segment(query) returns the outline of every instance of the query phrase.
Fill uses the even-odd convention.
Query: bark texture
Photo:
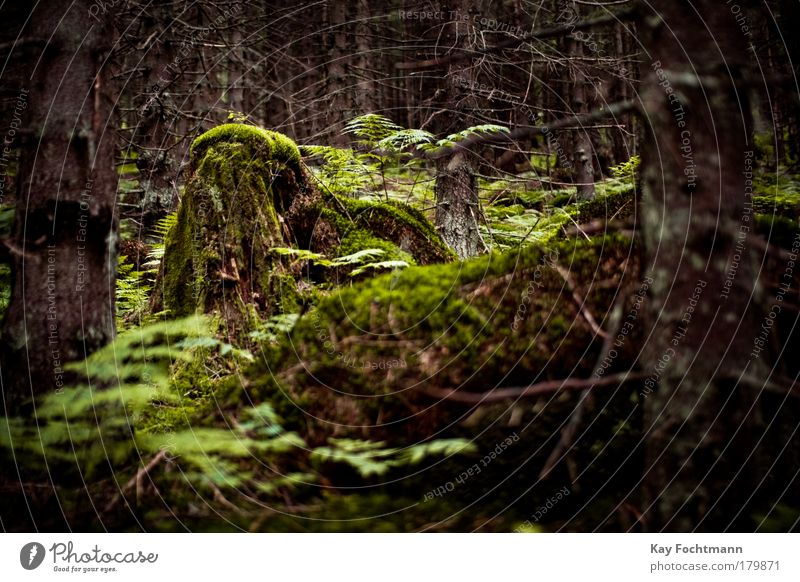
[[[760,320],[753,307],[758,291],[749,232],[752,222],[752,188],[746,182],[748,163],[752,166],[749,107],[742,83],[747,65],[746,39],[742,38],[733,16],[714,1],[695,1],[692,8],[666,0],[654,3],[652,12],[643,15],[643,39],[653,59],[643,71],[647,134],[643,159],[644,198],[641,213],[646,252],[643,271],[653,277],[649,337],[642,362],[650,376],[645,395],[646,464],[644,521],[648,529],[677,531],[752,528],[749,501],[759,478],[754,468],[756,420],[753,391],[737,380],[743,375],[758,375],[759,361],[750,355]],[[704,55],[700,60],[686,55]]]
[[[595,189],[594,184],[595,176],[593,159],[594,155],[594,147],[588,130],[576,130],[573,135],[573,178],[576,184],[578,199],[589,200],[595,196]],[[589,111],[587,96],[587,81],[581,60],[584,56],[583,44],[575,39],[569,41],[571,48],[571,56],[579,61],[578,65],[574,67],[572,93],[572,110],[576,116],[586,115]]]
[[[473,257],[488,251],[481,237],[478,227],[478,218],[480,210],[476,181],[470,161],[470,153],[459,151],[440,163],[435,186],[436,206],[435,224],[444,241],[452,248],[461,259]]]
[[[114,298],[116,262],[115,186],[113,124],[109,124],[112,101],[106,93],[107,74],[102,66],[113,38],[101,19],[88,18],[91,1],[80,1],[68,6],[52,0],[37,3],[28,22],[7,23],[28,40],[12,53],[12,59],[23,59],[30,67],[20,78],[19,90],[27,102],[20,132],[20,160],[16,214],[11,243],[13,283],[11,300],[2,331],[2,370],[4,395],[7,405],[61,388],[65,381],[63,366],[68,361],[81,359],[108,342],[114,336]]]

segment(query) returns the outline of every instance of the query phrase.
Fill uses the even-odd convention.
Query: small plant
[[[146,258],[146,262],[142,264],[143,270],[136,270],[127,256],[120,256],[117,269],[116,290],[116,314],[117,326],[122,329],[131,325],[145,323],[146,319],[141,318],[146,311],[156,274],[164,255],[166,238],[170,230],[177,222],[177,212],[172,212],[157,221],[153,230],[153,236],[156,240]]]
[[[152,289],[152,283],[146,276],[149,272],[134,270],[134,266],[126,256],[120,256],[118,264],[116,284],[116,311],[117,327],[123,328],[145,310],[149,302],[150,293]]]
[[[379,270],[386,269],[390,270],[409,267],[409,263],[401,260],[395,260],[365,263],[365,261],[384,255],[385,251],[381,249],[363,249],[351,254],[328,260],[324,255],[303,249],[296,249],[280,247],[276,247],[270,250],[282,256],[289,256],[297,260],[306,260],[314,265],[329,268],[336,268],[349,266],[360,265],[349,273],[352,278],[371,270]]]
[[[355,149],[311,145],[302,147],[303,151],[313,157],[321,157],[324,163],[317,173],[317,177],[330,192],[340,195],[348,195],[365,189],[369,185],[375,190],[382,190],[386,199],[389,199],[387,171],[413,155],[415,151],[429,151],[444,147],[454,146],[459,142],[477,135],[491,133],[506,133],[510,130],[503,126],[489,124],[477,125],[437,140],[434,135],[424,130],[403,128],[384,116],[370,113],[352,119],[345,125],[344,133],[354,137]],[[373,177],[379,175],[379,184]]]
[[[282,337],[290,332],[299,318],[299,314],[290,313],[286,314],[280,314],[272,317],[258,327],[259,328],[249,333],[249,337],[255,341],[260,342],[276,343]]]
[[[353,149],[328,146],[307,145],[309,146],[301,146],[301,150],[307,155],[321,158],[324,163],[315,173],[316,177],[330,193],[341,196],[351,196],[356,192],[366,189],[373,181],[372,177],[378,169],[374,161],[368,156],[356,153]]]
[[[383,475],[393,468],[416,464],[430,456],[448,456],[475,452],[475,445],[465,439],[441,439],[415,445],[403,449],[388,447],[382,442],[363,440],[329,438],[327,447],[318,447],[312,451],[311,460],[320,463],[344,463],[355,469],[362,478]]]
[[[627,161],[610,168],[611,173],[614,178],[628,180],[635,182],[638,176],[638,172],[641,160],[639,155],[634,155]]]
[[[0,418],[0,455],[26,453],[28,470],[39,469],[43,475],[54,472],[61,476],[92,477],[109,470],[115,473],[130,471],[151,460],[169,456],[171,466],[180,470],[170,472],[170,479],[179,479],[196,489],[236,487],[252,478],[252,474],[240,466],[244,460],[257,458],[260,465],[305,445],[299,435],[285,430],[269,403],[245,406],[235,412],[224,413],[209,406],[197,415],[195,402],[175,390],[173,372],[179,364],[206,358],[212,353],[234,361],[251,361],[251,355],[213,337],[212,322],[201,315],[188,318],[149,325],[124,332],[112,343],[81,362],[67,365],[67,369],[84,378],[85,382],[45,396],[37,405],[37,423],[33,424],[22,418]],[[171,422],[163,423],[165,409],[171,411]],[[123,484],[127,479],[117,478]]]
[[[142,266],[152,268],[157,268],[164,256],[166,243],[166,239],[171,229],[177,224],[179,214],[175,211],[168,214],[157,221],[153,228],[153,236],[158,241],[151,245],[151,250],[147,257],[148,262]]]

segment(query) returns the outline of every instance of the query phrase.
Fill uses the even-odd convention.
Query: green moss
[[[789,218],[800,218],[800,197],[797,193],[776,191],[773,195],[758,195],[753,197],[753,207],[755,211],[759,213],[772,215],[773,214]]]
[[[412,254],[403,250],[397,245],[385,239],[377,237],[371,232],[365,229],[350,229],[345,233],[337,250],[337,256],[345,256],[366,249],[381,249],[385,254],[381,256],[379,260],[383,261],[392,260],[399,260],[407,262],[410,265],[417,264]]]
[[[206,132],[194,140],[190,149],[192,156],[201,155],[205,150],[222,142],[235,142],[252,145],[259,149],[265,158],[276,160],[289,164],[298,165],[301,158],[299,148],[291,139],[280,133],[245,124],[223,124]]]
[[[567,230],[576,224],[584,224],[596,219],[607,220],[622,220],[633,215],[636,210],[636,193],[629,181],[610,180],[599,189],[597,195],[594,199],[560,207],[551,207],[548,212],[539,212],[519,206],[520,213],[512,214],[513,207],[506,206],[489,212],[489,216],[494,215],[490,240],[501,248],[517,247],[522,240],[546,244],[564,237]]]
[[[534,246],[503,254],[496,253],[464,262],[416,267],[337,290],[297,322],[286,342],[270,349],[265,360],[247,374],[253,381],[251,399],[269,399],[294,428],[299,428],[313,442],[322,442],[329,433],[403,442],[427,437],[462,413],[458,406],[431,406],[432,400],[419,393],[420,386],[482,391],[501,385],[522,385],[537,380],[587,374],[600,346],[559,274],[552,266],[553,259],[570,271],[575,281],[610,280],[617,286],[625,273],[618,268],[628,258],[630,269],[636,269],[631,239],[610,235],[590,240],[574,238],[546,247]],[[579,287],[576,292],[586,296],[586,307],[600,321],[610,308],[611,296],[600,289]],[[386,362],[402,362],[401,366],[386,366]]]
[[[4,317],[10,302],[11,292],[11,268],[6,264],[0,263],[0,320]]]
[[[352,248],[352,242],[370,232],[372,239],[379,238],[392,243],[400,250],[413,256],[417,263],[426,264],[456,260],[456,255],[444,242],[434,227],[422,212],[408,205],[394,201],[377,203],[353,199],[337,199],[336,203],[332,203],[324,214],[337,228],[343,243],[350,238],[348,248]],[[401,255],[393,251],[392,255],[402,260]],[[348,253],[340,251],[340,256]]]
[[[299,189],[297,178],[299,169],[289,166],[298,159],[292,152],[286,152],[287,138],[274,139],[260,129],[242,125],[226,125],[206,133],[193,144],[193,164],[179,207],[177,221],[166,237],[161,282],[158,288],[163,297],[163,305],[174,317],[198,312],[224,314],[235,333],[247,330],[258,318],[281,313],[286,308],[297,309],[297,302],[279,260],[269,249],[283,245],[283,235],[276,206],[286,207]]]
[[[625,184],[620,187],[614,188],[607,188],[605,192],[601,192],[592,199],[584,201],[567,208],[568,212],[579,224],[588,222],[597,218],[604,219],[622,219],[632,215],[635,210],[635,191],[630,184]]]
[[[574,201],[575,197],[574,193],[570,192],[559,192],[552,197],[550,204],[553,207],[563,207],[570,203]]]

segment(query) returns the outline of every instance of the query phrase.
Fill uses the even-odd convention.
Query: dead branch
[[[540,28],[520,36],[514,36],[485,49],[473,50],[465,50],[443,57],[421,61],[408,61],[396,63],[395,68],[399,70],[419,70],[444,66],[461,60],[484,57],[501,50],[513,48],[525,42],[563,36],[575,31],[602,25],[616,23],[626,18],[632,14],[632,9],[611,14],[607,14],[596,18],[573,23],[566,23]]]
[[[420,388],[420,392],[431,397],[458,403],[477,405],[493,404],[504,400],[536,397],[560,392],[599,388],[614,385],[618,385],[645,378],[646,374],[627,372],[596,378],[571,378],[541,382],[522,387],[512,387],[496,389],[489,392],[480,393],[460,391],[456,389],[447,389],[428,387]]]

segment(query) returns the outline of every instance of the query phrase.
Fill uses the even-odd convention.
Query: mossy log
[[[309,285],[297,285],[301,271],[274,252],[275,247],[291,247],[319,251],[332,258],[365,248],[382,248],[389,257],[421,264],[445,261],[454,258],[423,214],[403,204],[377,204],[322,195],[305,169],[296,144],[282,134],[243,124],[226,124],[206,132],[193,142],[185,191],[179,205],[177,222],[166,238],[163,263],[152,308],[178,318],[198,311],[221,316],[230,335],[238,336],[257,325],[259,320],[275,314],[297,312],[307,300]]]
[[[618,292],[624,297],[638,283],[638,252],[631,238],[610,235],[590,240],[570,239],[546,249],[531,247],[504,254],[495,253],[463,263],[410,268],[399,274],[381,276],[356,286],[341,289],[300,319],[284,342],[266,347],[264,359],[246,374],[248,397],[257,400],[269,399],[293,427],[299,429],[311,443],[322,443],[330,436],[374,439],[407,444],[439,435],[478,408],[448,396],[448,390],[479,395],[502,387],[523,386],[547,380],[591,376],[603,342],[596,326],[603,326]],[[617,357],[607,374],[628,368],[635,348],[632,338],[617,348]],[[513,398],[495,408],[505,414],[513,407]],[[489,425],[498,419],[487,415]]]

